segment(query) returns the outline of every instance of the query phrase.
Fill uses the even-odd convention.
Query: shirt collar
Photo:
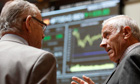
[[[123,55],[122,56],[119,62],[119,64],[124,57],[125,57],[128,52],[129,52],[134,48],[139,45],[140,45],[140,42],[133,44],[127,48]]]
[[[12,41],[17,42],[23,44],[28,45],[27,41],[25,40],[21,37],[17,35],[13,34],[5,34],[1,39],[1,40],[8,41]]]

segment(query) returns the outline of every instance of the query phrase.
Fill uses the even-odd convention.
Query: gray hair
[[[110,18],[106,20],[102,23],[102,26],[105,26],[106,24],[111,26],[117,29],[117,32],[120,32],[121,29],[127,26],[129,26],[130,27],[132,31],[132,35],[140,41],[140,28],[139,28],[137,23],[135,22],[137,21],[135,21],[131,18],[125,15],[117,15],[117,16]]]
[[[21,33],[22,29],[22,25],[23,19],[26,19],[25,16],[27,17],[27,15],[31,15],[35,16],[38,12],[40,12],[38,8],[33,4],[26,1],[20,0],[16,0],[12,1],[8,1],[3,8],[0,16],[0,35],[2,35],[7,32],[16,32]]]

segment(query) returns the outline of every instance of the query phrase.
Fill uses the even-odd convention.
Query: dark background
[[[53,6],[55,7],[54,10],[59,10],[60,6],[62,6],[62,5],[72,4],[72,3],[77,3],[77,2],[88,1],[88,0],[25,0],[30,2],[36,4],[41,11],[43,9],[49,8]],[[0,0],[0,13],[2,8],[6,2],[10,0]],[[121,2],[120,2],[121,4],[120,4],[120,7],[122,8],[122,6],[124,6],[124,2],[126,2],[130,0],[121,0]],[[123,13],[121,9],[120,12],[122,14]],[[96,1],[96,0],[91,0],[91,1]],[[131,0],[130,1],[131,1]]]

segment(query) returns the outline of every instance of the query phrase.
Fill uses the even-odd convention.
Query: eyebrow
[[[106,32],[105,30],[102,34],[103,38],[105,35],[112,33],[111,32],[106,30]]]
[[[109,33],[108,32],[108,31],[104,31],[103,34]]]

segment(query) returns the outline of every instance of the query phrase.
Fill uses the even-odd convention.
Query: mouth
[[[110,56],[111,52],[112,54],[112,49],[111,48],[107,48],[106,50],[109,56]]]
[[[108,53],[111,49],[112,48],[107,48],[106,50]]]

